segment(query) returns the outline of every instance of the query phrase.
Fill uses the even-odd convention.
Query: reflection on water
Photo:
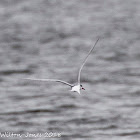
[[[139,14],[140,10],[139,6],[140,2],[138,0],[123,2],[119,0],[105,2],[96,0],[85,0],[58,1],[30,0],[31,1],[21,0],[20,2],[7,0],[8,1],[0,1],[0,16],[1,20],[0,25],[0,85],[0,124],[0,132],[10,131],[11,132],[21,133],[56,132],[61,132],[62,135],[60,139],[74,139],[79,140],[83,139],[106,140],[135,140],[140,138],[140,126],[139,119],[140,113],[139,109],[140,105],[140,77],[140,68],[139,29]],[[86,90],[82,91],[82,95],[70,92],[69,87],[56,83],[31,81],[23,80],[23,78],[33,77],[38,78],[58,78],[66,81],[72,83],[76,82],[78,69],[83,59],[99,35],[102,38],[92,54],[89,58],[82,72],[81,81]]]

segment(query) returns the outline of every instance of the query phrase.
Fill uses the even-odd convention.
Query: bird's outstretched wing
[[[75,86],[67,82],[61,80],[55,79],[39,79],[27,78],[23,78],[26,80],[40,81],[48,82],[49,81],[55,82],[59,82],[70,86],[71,87]]]
[[[88,57],[92,51],[95,47],[97,43],[99,40],[99,38],[98,38],[95,43],[94,45],[90,50],[88,54],[84,60],[79,70],[78,77],[78,84],[80,84],[80,76],[82,69],[86,62]]]

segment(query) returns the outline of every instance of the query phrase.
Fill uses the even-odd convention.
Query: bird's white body
[[[76,92],[78,92],[80,95],[80,85],[76,85],[72,87],[71,91]]]

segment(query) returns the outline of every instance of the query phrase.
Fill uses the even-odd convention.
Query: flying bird
[[[85,90],[80,82],[81,74],[81,72],[89,56],[95,47],[99,40],[99,38],[98,38],[95,43],[94,45],[90,50],[88,54],[84,60],[79,70],[78,77],[78,81],[76,85],[68,83],[68,82],[62,80],[56,79],[37,79],[29,78],[25,78],[23,79],[30,80],[41,81],[48,82],[49,81],[54,82],[58,82],[62,83],[71,87],[71,90],[69,91],[78,92],[80,95],[80,90],[83,89],[81,90]]]

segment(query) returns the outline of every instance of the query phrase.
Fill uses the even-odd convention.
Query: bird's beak
[[[84,90],[85,90],[83,87],[81,88]]]

